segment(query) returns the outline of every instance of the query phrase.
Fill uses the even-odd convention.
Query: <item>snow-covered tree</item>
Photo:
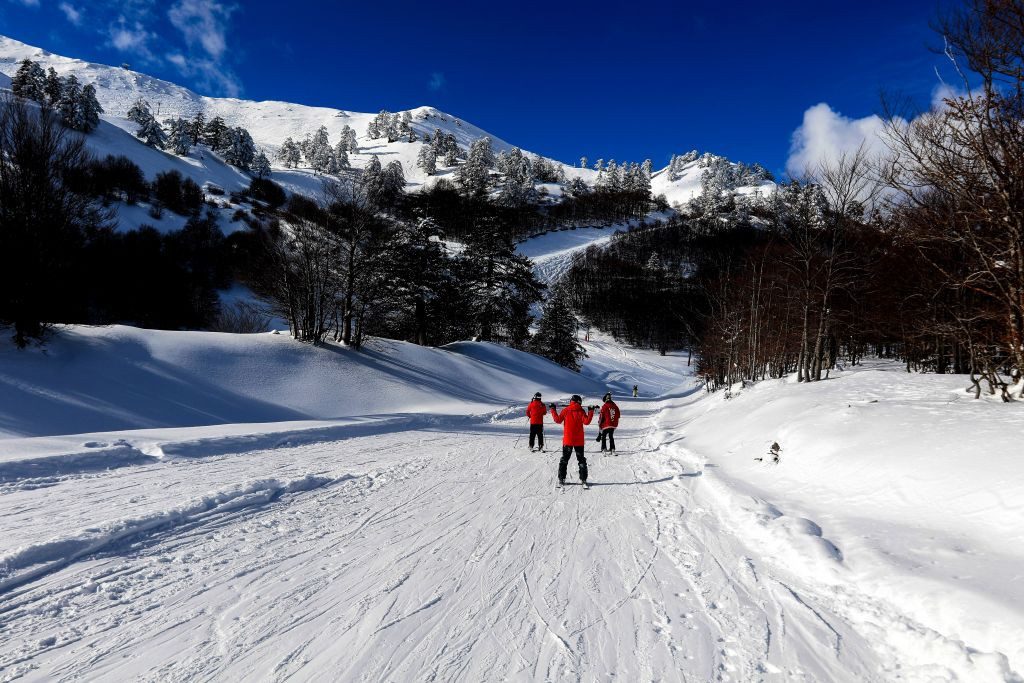
[[[423,144],[418,153],[417,166],[428,175],[434,175],[436,172],[436,152],[431,144]]]
[[[585,169],[588,167],[588,159],[585,155],[580,158],[580,162],[579,167]]]
[[[82,90],[79,112],[81,124],[80,130],[88,133],[94,130],[99,125],[100,119],[100,115],[104,111],[97,98],[95,86],[91,83],[85,85]]]
[[[17,71],[12,79],[12,91],[15,96],[38,102],[46,101],[46,73],[39,64],[25,57],[21,62]]]
[[[337,166],[333,151],[329,145],[323,144],[319,144],[314,146],[313,157],[310,163],[315,173],[337,173]]]
[[[82,123],[80,115],[81,97],[82,93],[80,84],[76,76],[72,74],[62,81],[60,100],[55,103],[63,121],[66,126],[75,129],[80,129]]]
[[[357,135],[355,131],[347,124],[343,126],[340,136],[339,146],[343,149],[348,152],[354,153],[358,152]]]
[[[203,135],[205,127],[205,119],[204,115],[201,111],[197,112],[191,123],[191,136],[194,144],[200,144],[203,139]]]
[[[129,110],[127,114],[128,119],[139,125],[135,135],[140,138],[147,145],[163,149],[167,141],[167,135],[151,112],[148,102],[142,99],[138,99]]]
[[[270,162],[263,150],[260,150],[252,164],[251,171],[253,175],[258,178],[265,178],[271,176],[271,167]]]
[[[460,186],[469,194],[481,194],[486,193],[490,186],[490,170],[494,165],[495,159],[491,141],[489,137],[483,137],[473,142],[468,152],[466,162],[456,169],[456,179]]]
[[[47,101],[52,106],[57,107],[62,98],[63,86],[63,81],[58,75],[53,67],[49,67],[47,71],[44,86]]]
[[[168,136],[168,147],[176,154],[180,156],[188,155],[194,143],[192,136],[193,130],[192,123],[182,118],[174,118],[166,121]]]
[[[277,155],[277,159],[287,168],[295,168],[301,163],[301,151],[298,144],[289,136],[282,144],[279,149]]]
[[[202,142],[215,152],[220,152],[230,140],[227,134],[228,128],[222,117],[216,116],[207,122],[203,131]]]
[[[247,170],[251,168],[256,156],[256,150],[254,142],[247,130],[239,127],[229,129],[226,135],[227,143],[222,153],[225,162],[242,169]]]
[[[564,287],[556,287],[543,307],[536,334],[530,339],[529,348],[532,352],[545,357],[562,366],[577,372],[581,369],[580,361],[587,357],[586,351],[577,340],[577,322],[569,293]]]
[[[337,144],[334,150],[334,156],[336,161],[337,169],[349,168],[351,164],[348,155],[348,145],[344,139],[342,139]]]
[[[498,200],[504,205],[516,207],[521,206],[526,203],[532,194],[534,189],[533,182],[534,172],[529,159],[517,147],[506,153],[501,154],[498,159],[498,170],[504,174],[504,183]]]

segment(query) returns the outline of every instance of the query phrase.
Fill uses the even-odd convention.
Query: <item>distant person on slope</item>
[[[600,411],[599,422],[600,433],[598,439],[601,444],[601,452],[608,450],[614,456],[616,451],[614,437],[614,432],[617,427],[619,422],[620,412],[618,406],[612,399],[612,395],[609,391],[603,398],[603,404]]]
[[[543,451],[544,446],[543,425],[544,417],[547,411],[542,401],[542,393],[536,392],[526,409],[526,414],[529,419],[530,428],[529,437],[529,446],[531,451]],[[535,448],[535,438],[538,443]]]
[[[581,404],[583,399],[578,395],[572,395],[570,403],[559,415],[556,404],[550,403],[551,414],[555,422],[559,424],[564,424],[564,429],[562,455],[558,467],[558,486],[563,487],[566,475],[568,462],[574,450],[578,463],[580,481],[584,488],[588,488],[587,481],[588,470],[584,452],[585,437],[584,432],[584,426],[590,424],[594,416],[594,410],[593,406],[585,413]]]
[[[638,385],[634,385],[632,391],[632,395],[635,399],[636,398],[638,397]]]

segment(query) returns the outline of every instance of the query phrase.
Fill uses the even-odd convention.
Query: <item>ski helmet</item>
[[[580,395],[573,395],[570,400],[577,403],[581,404],[582,403],[582,399]]]
[[[607,402],[612,400],[612,396],[610,392],[608,392],[603,396],[603,401]]]
[[[534,399],[541,399],[542,397],[542,396],[541,392],[536,392],[533,396]]]

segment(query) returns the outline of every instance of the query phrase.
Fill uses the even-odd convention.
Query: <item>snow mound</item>
[[[0,438],[222,424],[314,420],[373,415],[377,417],[423,413],[457,415],[491,412],[497,407],[523,403],[538,389],[553,399],[577,393],[597,397],[604,391],[601,385],[542,358],[489,343],[458,343],[439,350],[391,340],[372,340],[362,352],[330,344],[318,348],[297,343],[285,335],[234,335],[221,333],[152,331],[120,326],[98,328],[62,327],[45,348],[19,352],[7,344],[0,348]]]

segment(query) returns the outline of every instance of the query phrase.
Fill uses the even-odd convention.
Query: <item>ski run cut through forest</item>
[[[887,156],[867,159],[864,147],[805,180],[781,180],[757,163],[679,149],[667,164],[585,157],[570,164],[526,151],[434,106],[379,113],[205,96],[133,70],[72,59],[0,35],[0,339],[0,681],[572,681],[1024,683],[1024,296],[1023,7],[1012,0],[971,0],[976,14],[952,14],[941,26],[949,55],[979,69],[977,93],[951,93],[927,113],[884,121]],[[1015,28],[993,29],[992,8],[1015,12]],[[607,451],[599,439],[610,411],[620,415]],[[543,447],[532,449],[531,424],[543,414]]]

